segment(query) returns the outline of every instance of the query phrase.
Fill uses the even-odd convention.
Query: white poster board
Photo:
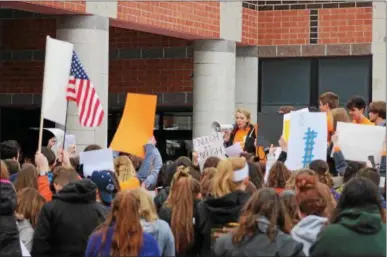
[[[239,157],[240,155],[243,151],[242,147],[239,141],[238,143],[236,143],[226,148],[225,149],[226,153],[228,157]]]
[[[219,132],[215,133],[210,134],[212,135],[200,137],[193,139],[193,143],[194,151],[198,152],[198,157],[200,168],[202,169],[204,163],[207,158],[213,156],[223,159],[225,158],[226,153],[224,145],[223,134]]]
[[[285,141],[288,142],[290,130],[291,115],[294,113],[305,112],[309,112],[309,110],[308,108],[304,108],[296,111],[291,111],[290,113],[284,114],[283,119],[283,127],[282,136],[283,136]]]
[[[386,128],[381,126],[374,126],[350,123],[338,122],[336,131],[338,138],[338,144],[346,160],[362,162],[367,162],[369,156],[374,156],[376,165],[380,164],[381,156],[381,152],[383,148],[383,144],[386,133]]]
[[[83,152],[80,152],[80,164],[83,164],[83,173],[85,178],[90,177],[94,171],[106,170],[115,171],[114,168],[113,153],[112,149],[109,148],[105,149]]]
[[[288,151],[286,165],[290,170],[294,170],[308,167],[309,163],[316,159],[326,160],[327,154],[327,120],[326,113],[320,112],[292,112],[289,133]]]
[[[65,126],[66,120],[67,108],[66,89],[69,82],[69,78],[73,52],[73,44],[71,43],[54,39],[47,36],[46,41],[45,63],[44,70],[43,88],[42,97],[42,114],[44,118]]]

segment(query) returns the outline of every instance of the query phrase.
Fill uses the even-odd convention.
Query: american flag
[[[79,118],[81,125],[85,127],[96,127],[101,125],[104,115],[104,111],[99,98],[95,89],[91,81],[87,75],[81,64],[79,59],[75,52],[73,52],[70,75],[69,82],[67,89],[67,100],[76,102],[78,108]]]

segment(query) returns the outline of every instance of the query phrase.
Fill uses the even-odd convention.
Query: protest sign
[[[194,152],[195,150],[198,154],[198,158],[201,169],[206,159],[211,156],[215,156],[221,158],[225,158],[226,154],[226,150],[225,150],[223,137],[222,133],[218,132],[217,132],[207,136],[200,137],[193,139]]]
[[[367,162],[369,159],[369,157],[373,157],[376,165],[380,164],[381,157],[381,153],[386,132],[386,128],[381,126],[373,126],[358,124],[350,123],[338,122],[336,131],[338,138],[338,144],[346,160],[362,162]]]
[[[90,177],[94,171],[108,170],[113,171],[114,171],[113,151],[112,150],[108,148],[109,149],[103,149],[91,151],[84,152],[80,152],[80,162],[83,166],[83,173],[85,178]]]
[[[317,113],[311,112],[293,112],[291,116],[291,120],[289,132],[288,152],[286,166],[291,170],[307,168],[310,162],[317,159],[326,160],[327,154],[327,122],[326,113],[321,112]]]

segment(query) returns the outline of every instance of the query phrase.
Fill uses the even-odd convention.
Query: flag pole
[[[68,110],[69,106],[69,102],[67,99],[66,104],[66,113],[65,117],[64,132],[64,138],[62,148],[64,150],[66,138],[67,124]]]
[[[41,152],[42,144],[43,133],[43,129],[44,121],[43,112],[41,111],[40,118],[39,136],[38,145],[38,152]],[[42,111],[43,107],[43,104],[41,108]]]

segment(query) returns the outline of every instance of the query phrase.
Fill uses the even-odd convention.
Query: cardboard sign
[[[370,156],[374,158],[376,165],[380,164],[381,157],[381,153],[383,148],[383,144],[386,132],[386,128],[381,126],[375,126],[365,125],[350,123],[338,122],[336,132],[338,136],[338,144],[346,160],[362,162],[367,162]]]
[[[327,156],[327,122],[326,113],[320,112],[294,112],[291,116],[291,120],[289,133],[288,152],[287,159],[285,164],[290,170],[294,170],[308,167],[310,162],[317,159],[326,160]]]
[[[222,159],[226,157],[226,151],[224,146],[224,142],[222,133],[218,132],[216,133],[212,133],[211,135],[207,136],[200,137],[193,139],[193,143],[194,149],[198,154],[199,163],[201,168],[207,158],[213,156],[218,157]]]
[[[108,170],[113,171],[114,171],[113,151],[110,149],[100,149],[102,150],[97,150],[84,152],[80,152],[80,164],[83,164],[83,169],[84,177],[86,178],[91,176],[94,171]]]
[[[110,148],[116,151],[121,152],[129,153],[143,158],[145,154],[144,150],[144,146],[153,135],[154,123],[157,99],[157,95],[134,94],[128,93],[126,99],[125,108],[118,128],[111,143]]]

